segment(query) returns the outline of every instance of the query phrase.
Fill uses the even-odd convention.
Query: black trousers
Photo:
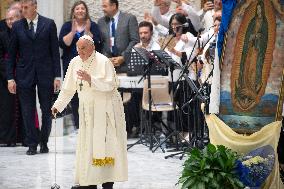
[[[74,189],[72,188],[77,189],[97,189],[97,185],[92,185],[90,186],[84,186],[74,187],[76,188],[72,187],[71,189]],[[103,183],[102,185],[103,189],[113,189],[113,186],[114,182],[106,182],[108,183]]]
[[[129,102],[124,105],[124,108],[126,120],[126,129],[128,134],[131,134],[132,130],[133,127],[137,127],[137,129],[140,125],[140,112],[142,96],[142,92],[132,92],[131,94],[131,98]]]
[[[193,94],[191,88],[190,88],[185,80],[181,80],[179,84],[179,88],[177,89],[178,84],[177,82],[171,83],[170,81],[169,86],[169,92],[173,92],[171,91],[174,90],[174,97],[175,103],[179,106],[177,107],[181,107],[190,100],[191,100]],[[196,102],[194,101],[184,108],[185,109],[179,110],[179,114],[176,117],[177,120],[178,118],[180,122],[177,126],[177,131],[190,132],[194,131],[193,130],[194,121],[193,110],[195,110]],[[168,117],[168,121],[174,121],[173,118],[173,112],[169,112]]]
[[[35,124],[36,104],[36,86],[34,85],[28,88],[17,87],[17,91],[19,95],[20,103],[22,112],[22,116],[26,133],[25,144],[30,147],[36,147],[40,143],[47,143],[50,133],[52,120],[51,115],[51,111],[53,91],[53,87],[51,84],[49,87],[37,85],[38,89],[38,96],[41,110],[42,114],[42,126],[40,131],[36,128]]]
[[[0,143],[5,143],[7,144],[11,142],[16,143],[16,129],[13,124],[13,123],[15,119],[15,113],[14,109],[15,105],[15,95],[11,94],[8,90],[7,85],[7,78],[6,80],[5,75],[4,64],[3,66],[1,61],[0,68]]]

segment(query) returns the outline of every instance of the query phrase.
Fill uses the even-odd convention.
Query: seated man
[[[143,48],[147,50],[148,51],[156,50],[160,50],[160,46],[157,42],[153,40],[153,27],[152,23],[151,23],[147,21],[142,21],[141,23],[140,21],[138,28],[139,26],[139,32],[140,42],[134,46],[136,47]]]
[[[140,107],[142,96],[141,92],[132,92],[131,98],[130,102],[128,102],[126,111],[130,111],[133,116],[132,117],[127,119],[127,131],[131,138],[137,136],[138,132],[137,128],[139,127],[140,123]],[[146,49],[147,51],[158,50],[160,49],[160,45],[156,42],[153,39],[153,24],[147,21],[142,21],[139,25],[139,32],[140,42],[135,45],[135,47],[142,48]],[[132,52],[135,52],[134,48],[133,50],[132,48]]]

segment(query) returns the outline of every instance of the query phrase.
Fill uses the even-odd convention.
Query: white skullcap
[[[80,37],[79,40],[82,39],[83,39],[87,40],[93,44],[94,44],[94,40],[93,42],[92,36],[91,38],[89,35],[84,35]]]

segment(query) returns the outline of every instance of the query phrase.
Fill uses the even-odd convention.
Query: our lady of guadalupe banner
[[[284,66],[284,5],[282,0],[242,0],[235,7],[230,25],[228,29],[224,45],[221,67],[221,86],[220,109],[220,118],[229,126],[238,132],[245,133],[252,133],[260,129],[264,126],[281,118],[284,90],[283,70]]]

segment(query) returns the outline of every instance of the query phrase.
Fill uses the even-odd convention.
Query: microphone
[[[206,29],[204,28],[200,28],[198,31],[198,33],[200,33],[204,31]]]
[[[176,26],[176,28],[184,28],[189,27],[189,23],[187,21],[186,23]]]
[[[187,22],[183,24],[182,23],[181,27],[189,27],[189,23]]]

